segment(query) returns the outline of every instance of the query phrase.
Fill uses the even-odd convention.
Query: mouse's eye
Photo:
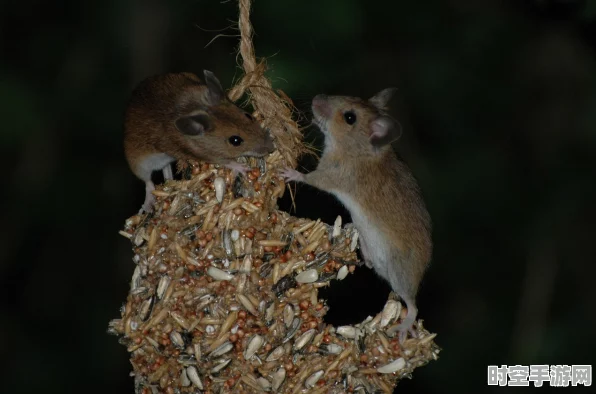
[[[352,111],[348,111],[343,114],[344,118],[347,124],[351,125],[355,123],[357,118],[355,113]]]
[[[243,143],[243,139],[239,136],[231,136],[229,139],[229,143],[234,146],[239,146]]]
[[[245,115],[249,120],[253,121],[254,119],[252,115],[248,113],[245,113]]]

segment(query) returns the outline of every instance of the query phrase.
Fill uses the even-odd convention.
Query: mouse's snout
[[[274,144],[273,143],[273,139],[270,133],[270,131],[267,131],[265,138],[265,142],[262,150],[264,154],[272,153],[275,148]]]
[[[328,97],[322,94],[318,94],[320,95],[315,96],[312,102],[312,110],[315,115],[319,115],[325,117],[329,117],[331,114],[331,109],[328,101]]]

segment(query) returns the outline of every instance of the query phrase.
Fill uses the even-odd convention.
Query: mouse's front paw
[[[305,182],[305,175],[296,170],[288,167],[284,168],[286,169],[281,170],[279,174],[284,178],[286,182],[290,181]]]
[[[246,175],[246,174],[249,169],[247,166],[241,163],[233,161],[231,161],[224,166],[232,170],[232,175],[234,176],[238,174]]]

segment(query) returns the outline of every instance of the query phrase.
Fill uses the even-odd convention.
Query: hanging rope
[[[250,20],[251,0],[239,0],[239,7],[240,12],[238,24],[241,36],[239,47],[239,53],[243,61],[244,77],[229,91],[229,96],[232,101],[237,101],[247,92],[258,119],[262,121],[263,127],[270,129],[276,141],[276,146],[285,161],[285,165],[296,167],[297,157],[306,150],[302,142],[302,136],[296,122],[292,119],[293,105],[282,91],[274,92],[271,83],[265,75],[267,69],[266,62],[262,59],[258,64],[256,59],[252,40],[253,30]]]

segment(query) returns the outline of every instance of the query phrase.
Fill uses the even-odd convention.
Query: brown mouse
[[[154,170],[163,170],[165,180],[173,178],[170,163],[180,159],[194,159],[222,165],[242,173],[248,169],[234,159],[243,156],[263,156],[273,151],[274,145],[269,132],[262,128],[254,117],[231,102],[226,96],[219,81],[212,72],[204,70],[205,82],[190,72],[172,73],[150,77],[141,82],[134,90],[125,115],[125,132],[124,145],[126,158],[134,174],[146,183],[146,197],[141,211],[150,212],[154,201],[153,191],[155,187],[150,177]]]
[[[317,95],[312,101],[313,121],[325,135],[325,146],[317,169],[305,175],[288,167],[280,174],[287,179],[306,183],[332,194],[349,210],[354,224],[358,231],[362,256],[367,266],[371,267],[390,284],[394,292],[402,298],[407,305],[408,313],[402,323],[392,328],[392,332],[399,331],[401,342],[405,339],[408,332],[413,332],[412,327],[417,318],[416,295],[421,280],[432,256],[431,220],[420,193],[419,187],[409,168],[398,159],[390,144],[401,136],[399,123],[386,113],[386,106],[395,89],[385,89],[368,100],[353,97]]]

